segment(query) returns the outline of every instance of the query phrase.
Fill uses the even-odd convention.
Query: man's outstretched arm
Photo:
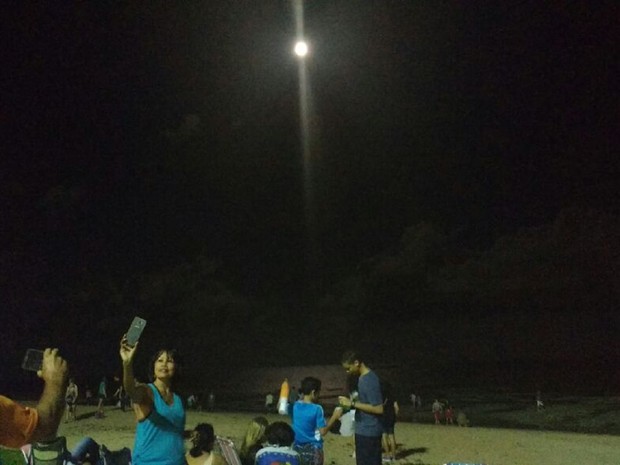
[[[42,395],[36,408],[38,412],[38,423],[31,437],[31,441],[48,441],[55,438],[65,408],[64,395],[66,390],[68,378],[68,366],[66,361],[58,355],[58,349],[48,349],[44,350],[42,369],[36,374],[43,379],[45,383]]]

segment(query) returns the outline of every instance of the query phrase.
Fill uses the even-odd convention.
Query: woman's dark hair
[[[207,423],[199,423],[194,429],[196,435],[192,439],[192,447],[189,452],[192,457],[199,457],[204,452],[210,452],[212,451],[215,439],[214,430],[212,425]]]
[[[309,395],[313,390],[317,392],[321,390],[321,384],[322,384],[320,380],[314,377],[307,377],[302,380],[300,390],[301,395]]]
[[[265,432],[266,439],[269,444],[275,446],[291,446],[295,438],[295,434],[293,430],[290,425],[282,421],[278,421],[273,423],[269,424]]]
[[[159,349],[150,360],[148,377],[151,382],[155,381],[154,380],[154,370],[155,364],[158,359],[163,353],[167,353],[169,357],[170,357],[174,360],[175,364],[174,376],[172,380],[174,386],[177,384],[181,378],[182,370],[182,362],[181,357],[179,353],[176,349]]]

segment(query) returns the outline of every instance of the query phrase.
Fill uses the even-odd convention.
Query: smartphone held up
[[[137,316],[133,320],[127,332],[126,340],[127,344],[131,346],[135,346],[139,339],[145,327],[147,322],[143,319]]]
[[[42,369],[43,357],[43,351],[36,349],[28,349],[26,353],[22,362],[22,367],[24,370],[37,372]]]

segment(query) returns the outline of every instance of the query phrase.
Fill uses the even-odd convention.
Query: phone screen
[[[133,347],[138,341],[146,325],[146,320],[136,316],[133,320],[127,333],[127,343]]]
[[[30,371],[38,371],[42,369],[43,355],[43,351],[35,349],[28,349],[26,353],[22,362],[22,369]]]

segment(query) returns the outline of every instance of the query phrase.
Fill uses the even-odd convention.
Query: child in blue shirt
[[[302,398],[295,402],[292,409],[292,425],[295,433],[294,448],[300,455],[301,465],[323,465],[324,458],[323,449],[323,438],[343,413],[342,408],[337,407],[328,422],[326,422],[323,409],[316,401],[318,400],[321,387],[321,381],[313,377],[306,377],[302,382],[300,390]]]

